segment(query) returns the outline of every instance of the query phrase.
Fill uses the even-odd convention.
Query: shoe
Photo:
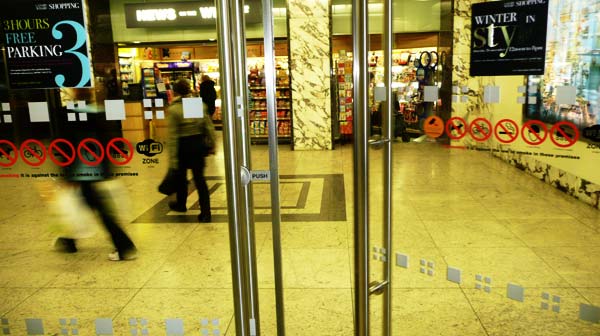
[[[211,221],[211,214],[200,214],[198,217],[198,221],[201,223],[210,223]]]
[[[186,212],[187,210],[186,206],[185,205],[181,205],[175,201],[171,201],[170,203],[169,201],[169,207],[172,211],[181,212]]]
[[[111,261],[133,260],[137,258],[137,250],[134,249],[134,250],[127,252],[122,255],[117,251],[108,254],[108,259]]]
[[[76,245],[75,241],[74,239],[59,237],[54,241],[54,247],[57,251],[65,253],[75,253],[78,251]]]

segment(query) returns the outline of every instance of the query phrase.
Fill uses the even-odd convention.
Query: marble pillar
[[[330,35],[329,0],[289,0],[288,5],[290,51],[290,63],[293,109],[293,141],[295,150],[323,150],[332,149],[332,127],[330,81]]]

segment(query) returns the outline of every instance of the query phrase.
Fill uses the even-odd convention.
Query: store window
[[[444,66],[447,62],[450,45],[441,37],[442,25],[442,5],[450,5],[447,1],[393,1],[393,21],[392,86],[394,94],[396,119],[398,124],[394,126],[394,135],[407,141],[411,138],[423,136],[422,122],[433,113],[441,113],[439,103],[432,101],[425,101],[425,86],[442,88]],[[336,140],[343,141],[352,137],[353,104],[352,63],[352,6],[350,1],[333,1],[331,6],[332,26],[332,60],[336,77],[333,81],[334,120],[338,121],[333,126]],[[369,57],[370,89],[369,102],[371,117],[371,134],[381,134],[381,99],[376,95],[377,87],[384,86],[384,56],[381,41],[383,25],[383,3],[369,3],[369,30],[371,34]],[[421,58],[429,60],[427,64],[420,62]]]

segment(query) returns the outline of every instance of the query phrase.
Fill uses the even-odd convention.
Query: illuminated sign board
[[[216,20],[217,12],[213,1],[190,1],[188,2],[148,3],[125,4],[125,15],[127,28],[176,27],[216,26]],[[245,19],[247,23],[258,23],[262,22],[262,16],[261,3],[258,1],[247,1],[244,7]]]
[[[91,68],[88,46],[87,28],[84,16],[84,6],[82,0],[20,0],[10,3],[10,9],[6,8],[0,16],[1,22],[2,38],[4,43],[9,84],[12,89],[27,89],[73,87],[84,88],[92,87]]]

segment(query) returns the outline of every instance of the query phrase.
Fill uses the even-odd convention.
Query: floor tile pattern
[[[444,148],[434,143],[394,143],[393,148],[393,247],[387,251],[382,251],[382,151],[371,150],[369,163],[370,227],[371,280],[380,280],[386,262],[392,262],[392,331],[394,335],[562,335],[600,335],[600,240],[600,213],[487,153]],[[113,248],[102,229],[93,237],[78,241],[79,253],[62,255],[51,248],[55,235],[47,228],[58,220],[37,187],[45,181],[21,179],[1,181],[5,196],[0,206],[0,334],[29,335],[27,330],[43,327],[46,334],[60,334],[62,329],[76,327],[80,335],[96,335],[99,329],[117,335],[144,334],[165,334],[168,328],[174,333],[235,335],[235,330],[224,173],[224,157],[221,152],[206,161],[214,216],[213,223],[196,223],[197,197],[190,188],[190,212],[179,216],[168,211],[168,198],[155,190],[167,167],[134,167],[141,176],[120,178],[131,198],[127,208],[121,209],[126,229],[140,249],[137,260],[114,263],[105,257]],[[353,334],[353,168],[352,145],[346,144],[329,151],[292,151],[285,144],[279,147],[279,169],[281,180],[283,278],[285,289],[286,330],[288,335],[349,335]],[[272,232],[269,216],[269,186],[258,183],[254,187],[256,251],[260,294],[260,329],[263,335],[276,335]],[[371,335],[378,335],[382,313],[380,295],[371,298]],[[267,170],[269,154],[265,146],[252,146],[253,170]]]

